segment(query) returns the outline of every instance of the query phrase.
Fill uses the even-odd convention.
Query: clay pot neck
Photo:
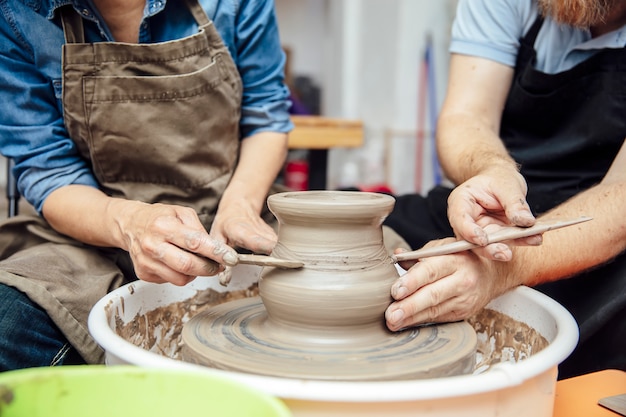
[[[384,247],[382,229],[382,222],[392,209],[395,201],[391,196],[372,193],[329,191],[279,193],[268,198],[268,205],[279,221],[278,243],[272,255],[282,258],[304,261],[305,267],[299,270],[283,270],[275,268],[267,268],[263,271],[259,284],[259,292],[271,322],[283,328],[300,329],[312,335],[318,329],[326,329],[327,338],[339,339],[332,328],[358,339],[357,333],[367,333],[367,326],[381,326],[385,310],[391,301],[390,288],[398,273]],[[293,330],[294,337],[300,331]]]

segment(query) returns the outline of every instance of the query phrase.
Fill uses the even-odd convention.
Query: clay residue
[[[182,342],[181,335],[184,324],[193,316],[216,305],[234,300],[258,295],[258,285],[254,284],[244,290],[225,292],[219,292],[212,289],[198,291],[197,295],[187,300],[160,307],[146,313],[137,314],[130,322],[124,323],[117,312],[115,316],[116,333],[124,339],[141,348],[179,361]],[[489,369],[492,365],[502,362],[518,362],[540,351],[548,346],[548,341],[533,328],[502,313],[489,309],[484,309],[468,321],[476,331],[478,340],[475,369],[474,373],[481,373]]]
[[[529,357],[548,346],[548,341],[538,332],[533,328],[506,315],[497,311],[489,309],[484,309],[476,315],[467,320],[473,327],[477,334],[477,348],[475,374],[489,369],[492,365],[503,362],[517,362]]]
[[[115,330],[118,335],[129,342],[146,350],[175,359],[179,359],[182,340],[181,335],[184,324],[193,316],[216,305],[239,299],[258,295],[258,287],[256,282],[246,289],[237,291],[219,292],[212,289],[201,290],[193,297],[181,302],[177,302],[143,313],[138,314],[125,324],[117,312],[115,316]]]

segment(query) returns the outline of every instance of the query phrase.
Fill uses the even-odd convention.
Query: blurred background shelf
[[[291,116],[295,127],[289,136],[289,149],[307,150],[308,171],[307,190],[322,190],[327,189],[328,167],[328,151],[337,148],[357,148],[362,146],[364,142],[364,129],[362,121],[318,116]]]
[[[359,147],[363,145],[364,137],[364,131],[363,122],[356,120],[350,120],[318,116],[292,116],[291,119],[295,126],[294,130],[289,134],[289,149],[328,149],[338,147]]]

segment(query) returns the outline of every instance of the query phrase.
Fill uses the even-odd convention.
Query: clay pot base
[[[180,356],[185,361],[220,369],[271,376],[306,379],[358,381],[373,380],[396,380],[429,378],[468,374],[474,370],[477,339],[474,329],[466,322],[449,323],[429,326],[394,333],[387,331],[381,318],[380,326],[368,325],[362,329],[343,329],[333,332],[326,328],[301,330],[277,323],[270,319],[259,296],[223,304],[198,314],[184,325],[182,335],[183,345]]]

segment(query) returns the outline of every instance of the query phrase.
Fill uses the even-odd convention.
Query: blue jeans
[[[68,364],[80,364],[84,362],[80,356],[43,309],[33,302],[23,293],[12,287],[0,284],[0,371],[4,371],[31,367],[50,366]]]

